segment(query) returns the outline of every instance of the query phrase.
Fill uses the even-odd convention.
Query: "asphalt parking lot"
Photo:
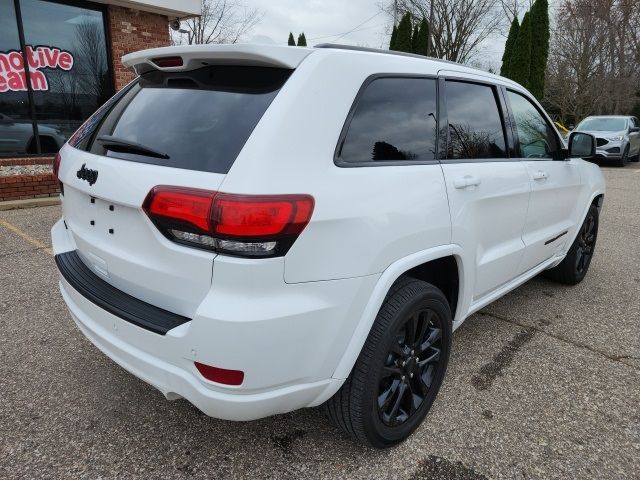
[[[49,228],[61,214],[58,206],[0,212],[0,479],[27,478],[433,478],[470,479],[499,478],[640,478],[640,201],[640,163],[622,169],[604,168],[608,184],[595,258],[585,282],[571,289],[537,278],[470,318],[454,335],[452,358],[443,387],[427,420],[412,438],[394,450],[376,451],[355,445],[327,423],[320,409],[310,409],[248,423],[232,423],[206,417],[184,400],[167,402],[161,394],[105,357],[76,329],[59,294],[56,269],[50,250]]]

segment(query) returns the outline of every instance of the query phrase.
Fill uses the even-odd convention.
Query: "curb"
[[[60,199],[57,197],[49,197],[47,198],[39,198],[19,200],[13,200],[0,202],[0,211],[4,211],[18,209],[22,209],[56,205],[60,205]]]

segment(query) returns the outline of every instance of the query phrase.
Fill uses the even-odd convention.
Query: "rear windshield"
[[[188,72],[167,72],[153,71],[144,74],[92,124],[92,131],[74,146],[96,154],[144,163],[194,170],[226,174],[259,121],[290,75],[292,70],[264,67],[230,66],[211,66]],[[99,138],[109,136],[120,141],[133,142],[161,155],[147,155],[139,151],[135,152],[107,150]]]

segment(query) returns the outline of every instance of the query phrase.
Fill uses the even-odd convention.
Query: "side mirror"
[[[590,134],[581,132],[573,132],[569,135],[568,150],[569,158],[577,158],[590,159],[595,157],[596,153],[596,140],[594,136]]]
[[[629,132],[630,133],[635,133],[640,132],[640,127],[630,127]]]

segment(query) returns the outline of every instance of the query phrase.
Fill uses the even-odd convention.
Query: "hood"
[[[617,136],[624,136],[628,133],[627,132],[626,130],[620,131],[595,131],[585,130],[579,129],[581,130],[576,130],[574,131],[578,131],[596,136],[596,137],[605,138]]]

